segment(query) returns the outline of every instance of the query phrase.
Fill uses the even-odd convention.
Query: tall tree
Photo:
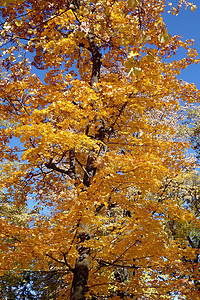
[[[0,221],[1,231],[1,274],[11,270],[18,275],[25,270],[48,272],[52,270],[64,273],[65,286],[60,288],[58,299],[99,299],[108,298],[171,299],[175,291],[189,300],[195,282],[186,281],[184,275],[189,270],[182,260],[183,254],[189,257],[194,254],[181,241],[166,234],[165,225],[169,220],[177,218],[198,223],[198,219],[186,208],[178,206],[176,200],[169,197],[164,201],[158,201],[157,197],[148,197],[149,193],[156,193],[165,178],[171,178],[191,165],[183,156],[188,144],[178,139],[169,138],[174,132],[173,124],[165,122],[154,120],[153,115],[163,110],[170,115],[177,110],[180,102],[199,101],[199,92],[194,85],[178,80],[176,76],[191,63],[198,63],[192,40],[183,41],[168,34],[162,16],[166,1],[145,0],[117,1],[110,0],[82,1],[46,1],[26,0],[21,5],[13,4],[1,9],[3,19],[1,35],[2,45],[2,65],[9,76],[1,79],[0,106],[1,117],[11,125],[7,128],[1,128],[1,160],[6,162],[2,169],[1,184],[16,206],[29,205],[32,201],[39,214],[27,220],[26,224],[17,224],[3,215]],[[182,46],[187,52],[187,56],[180,60],[168,60]],[[8,163],[14,161],[21,164]]]

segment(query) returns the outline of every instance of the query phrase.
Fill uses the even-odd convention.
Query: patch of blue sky
[[[167,27],[169,35],[176,35],[180,36],[183,40],[192,39],[194,40],[194,46],[199,54],[200,52],[200,6],[198,1],[197,5],[197,9],[193,12],[191,11],[189,7],[185,10],[183,6],[179,14],[180,15],[175,16],[168,12],[168,6],[163,15],[163,19]],[[194,64],[189,66],[185,69],[181,71],[181,73],[178,77],[190,83],[194,83],[200,89],[200,66]],[[179,50],[175,56],[175,58],[179,59],[183,58],[186,52],[185,50]],[[197,57],[200,58],[200,55]]]

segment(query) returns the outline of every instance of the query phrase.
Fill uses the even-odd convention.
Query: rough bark
[[[79,258],[76,263],[75,266],[73,273],[74,276],[73,279],[71,290],[71,295],[70,299],[73,300],[82,300],[86,299],[85,295],[87,291],[87,283],[89,272],[89,267],[90,261],[86,258],[85,258],[82,260]]]

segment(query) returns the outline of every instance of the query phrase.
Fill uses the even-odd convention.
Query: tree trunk
[[[90,262],[88,258],[90,250],[91,249],[80,246],[78,247],[79,257],[76,262],[75,266],[73,270],[73,283],[72,281],[70,300],[85,300],[87,291],[88,291],[87,284],[89,273],[89,266]],[[99,47],[95,44],[94,39],[94,35],[90,34],[88,36],[89,46],[87,49],[91,52],[92,67],[92,71],[90,84],[94,91],[98,93],[98,89],[95,84],[98,83],[100,77],[101,59],[101,54],[99,50]],[[83,177],[83,183],[87,189],[90,185],[90,179],[94,176],[96,172],[96,168],[94,165],[94,157],[91,153],[88,157],[85,170],[86,170]],[[90,238],[88,232],[84,232],[79,235],[80,242],[84,242],[86,240]],[[100,136],[101,129],[100,131],[99,129],[96,139],[99,139],[103,140],[104,134]],[[89,126],[88,129],[89,131]]]
[[[87,291],[87,283],[89,272],[89,267],[90,261],[86,258],[85,258],[82,260],[79,258],[76,263],[73,272],[74,275],[71,290],[71,295],[70,299],[73,300],[82,300],[86,299],[85,295]]]

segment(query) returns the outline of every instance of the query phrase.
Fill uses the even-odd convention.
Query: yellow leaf
[[[141,0],[128,0],[128,3],[129,7],[135,8],[133,7],[135,7],[141,3]]]

